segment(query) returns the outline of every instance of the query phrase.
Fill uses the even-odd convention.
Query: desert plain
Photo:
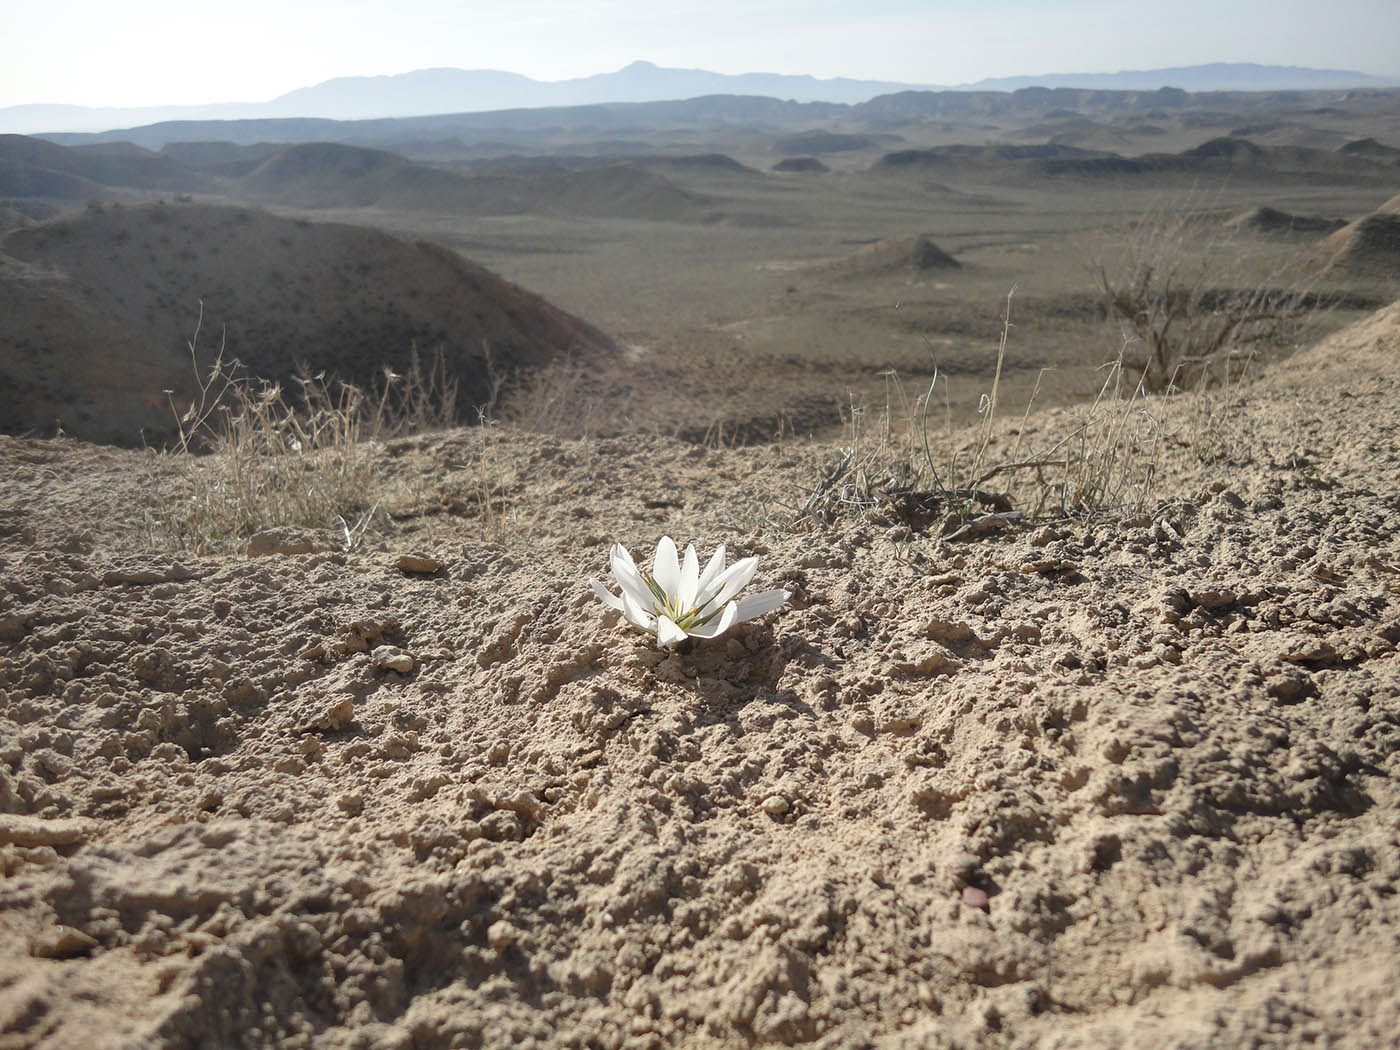
[[[121,141],[1,137],[0,326],[0,1048],[871,1047],[1386,1047],[1400,1030],[1400,302],[1400,94],[1368,91],[1271,95],[1097,92],[898,96],[836,111],[737,99],[514,117],[345,124],[335,142],[276,138],[278,127],[140,128]],[[646,562],[661,536],[760,560],[753,587],[788,590],[783,607],[715,638],[664,650],[593,597],[614,542]],[[1288,322],[1154,369],[1142,329],[1114,313],[1099,276],[1131,289],[1146,257],[1199,332],[1254,290]],[[395,399],[416,359],[437,370],[424,405]],[[204,385],[220,349],[251,385]]]

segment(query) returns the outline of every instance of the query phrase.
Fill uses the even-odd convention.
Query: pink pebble
[[[970,886],[962,889],[962,903],[967,906],[987,911],[989,907],[989,897],[985,890]]]

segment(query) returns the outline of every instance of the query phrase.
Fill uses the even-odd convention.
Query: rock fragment
[[[761,802],[761,808],[771,817],[777,819],[782,817],[790,809],[790,804],[786,798],[779,794],[771,794]]]
[[[513,944],[519,935],[519,931],[515,927],[505,920],[499,920],[491,925],[487,931],[487,941],[491,948],[498,952],[503,952]]]
[[[0,843],[28,847],[48,846],[53,847],[68,846],[84,842],[92,834],[93,826],[91,822],[79,819],[58,819],[48,820],[17,814],[0,814]]]
[[[291,555],[311,553],[318,549],[318,545],[310,533],[303,530],[279,527],[262,529],[250,536],[246,549],[246,556]]]
[[[300,732],[321,731],[335,732],[342,728],[354,718],[354,698],[352,694],[344,693],[336,695],[324,697],[303,724],[299,728]]]
[[[429,556],[410,552],[406,552],[398,556],[395,563],[396,568],[406,573],[423,574],[431,574],[440,571],[443,565],[437,560]]]
[[[412,656],[405,651],[394,646],[384,645],[376,648],[372,654],[373,662],[378,669],[386,671],[390,670],[404,674],[410,673],[415,668],[415,662]]]
[[[73,927],[65,925],[58,925],[38,934],[31,942],[30,953],[33,957],[55,959],[69,959],[89,954],[98,945],[98,941],[86,933]]]

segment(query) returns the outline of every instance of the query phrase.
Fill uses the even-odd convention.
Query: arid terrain
[[[467,1047],[1300,1048],[1390,1047],[1400,1019],[1400,327],[1393,223],[1400,178],[1392,93],[1345,100],[1210,99],[1162,116],[1100,98],[1074,111],[900,117],[901,123],[673,125],[649,156],[578,160],[579,134],[553,126],[532,155],[416,158],[381,140],[350,147],[8,143],[0,294],[27,307],[0,320],[0,363],[56,412],[81,402],[94,417],[0,435],[0,1048],[411,1048]],[[349,377],[372,375],[375,322],[402,345],[442,337],[474,421],[482,377],[501,414],[481,424],[328,439],[276,400],[232,402],[250,430],[202,456],[120,435],[143,332],[158,334],[162,363],[188,365],[188,296],[264,374],[285,381],[299,356],[333,373],[337,338],[354,348]],[[664,651],[593,597],[615,541],[646,563],[660,535],[760,559],[753,589],[786,588],[787,604],[722,636]],[[1235,307],[1234,290],[1292,282],[1286,338],[1226,348],[1189,384],[1190,361],[1148,391],[1131,363],[1159,333],[1110,316],[1093,267],[1125,267],[1179,231],[1180,292],[1208,320]],[[778,138],[830,168],[771,173]],[[421,179],[453,202],[423,207],[406,187]],[[1053,137],[1093,138],[1094,156],[1062,153]],[[1109,133],[1142,146],[1101,155]]]
[[[102,136],[0,137],[0,199],[19,221],[67,209],[65,249],[51,232],[15,230],[0,252],[94,308],[108,339],[146,347],[170,367],[149,379],[147,430],[169,425],[163,388],[190,395],[186,346],[202,303],[215,313],[203,333],[228,332],[230,357],[264,363],[280,341],[284,381],[298,360],[353,359],[347,378],[364,384],[378,343],[386,364],[443,347],[466,375],[482,375],[481,332],[428,296],[471,296],[393,263],[423,240],[444,246],[598,328],[626,351],[609,371],[589,367],[584,393],[608,396],[616,430],[764,442],[789,433],[836,432],[853,402],[881,398],[892,370],[915,388],[927,385],[936,361],[955,421],[970,422],[993,365],[1006,292],[1017,287],[1016,330],[1001,384],[1008,403],[1061,403],[1098,390],[1096,368],[1122,348],[1121,325],[1104,315],[1095,264],[1114,264],[1146,215],[1190,213],[1201,218],[1186,255],[1213,287],[1293,282],[1296,263],[1332,261],[1343,246],[1312,247],[1341,225],[1367,219],[1400,191],[1400,91],[1185,94],[1031,89],[1015,92],[912,92],[845,107],[720,96],[683,102],[356,122],[259,121],[160,125]],[[1292,351],[1392,300],[1400,259],[1390,218],[1366,227],[1365,263],[1307,279],[1333,305],[1280,350]],[[112,438],[65,407],[39,395],[18,432]],[[544,357],[568,357],[569,347],[549,338],[493,351],[499,374],[531,377]],[[0,361],[27,360],[69,345],[18,320],[0,336]],[[404,248],[341,247],[327,223],[369,227],[408,241]],[[249,206],[309,224],[274,232],[272,219],[257,219],[258,238],[229,236]],[[164,198],[174,230],[113,213],[113,202],[139,208]],[[942,267],[889,249],[921,239],[959,265]],[[0,272],[0,296],[27,301],[36,286]],[[460,405],[467,420],[484,400],[475,380]],[[806,157],[827,170],[774,170],[782,161]],[[126,418],[126,444],[141,442]]]

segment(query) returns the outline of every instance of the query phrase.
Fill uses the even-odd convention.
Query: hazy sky
[[[262,101],[336,76],[390,74],[437,66],[502,69],[549,81],[616,70],[634,60],[724,72],[802,73],[952,85],[992,76],[1062,72],[1105,72],[1229,61],[1348,69],[1400,78],[1400,0],[1177,0],[1167,12],[1128,0],[462,0],[244,0],[222,5],[173,0],[125,3],[110,0],[0,0],[0,106],[39,102],[123,106]]]

